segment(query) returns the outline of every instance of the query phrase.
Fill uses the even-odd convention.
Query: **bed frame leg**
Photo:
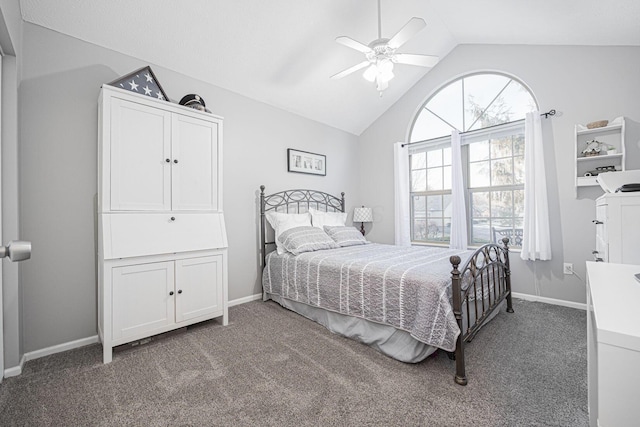
[[[462,339],[462,334],[460,334],[457,340],[455,352],[456,372],[454,379],[457,384],[462,385],[467,385],[467,379],[465,370],[464,347],[464,343]]]
[[[454,379],[457,384],[462,385],[467,385],[467,380],[465,370],[464,347],[462,317],[462,294],[460,272],[458,268],[461,261],[460,257],[455,255],[450,257],[450,261],[453,267],[452,273],[452,287],[453,311],[460,330],[456,343],[455,353],[456,369],[456,373]]]
[[[505,236],[502,240],[504,246],[505,262],[506,266],[505,277],[506,290],[507,294],[506,296],[507,304],[507,313],[514,313],[512,301],[511,288],[510,273],[509,250],[509,238]]]

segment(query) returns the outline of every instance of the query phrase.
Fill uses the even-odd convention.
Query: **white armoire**
[[[97,202],[98,224],[98,328],[103,347],[103,362],[111,362],[113,347],[202,321],[222,316],[223,326],[228,324],[227,291],[227,241],[222,204],[222,118],[208,113],[105,85],[101,91],[99,102],[98,192]]]

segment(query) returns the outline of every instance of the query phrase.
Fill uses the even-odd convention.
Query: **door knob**
[[[4,246],[0,246],[0,258],[9,257],[10,260],[15,262],[30,259],[31,255],[31,242],[25,241],[10,241],[8,245]]]

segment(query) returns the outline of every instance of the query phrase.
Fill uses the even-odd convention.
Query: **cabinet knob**
[[[592,220],[593,223],[597,225],[602,224],[603,224],[603,222],[598,220]]]
[[[175,217],[171,217],[170,220],[170,221],[174,221],[177,219]]]
[[[182,292],[182,290],[178,290],[178,294],[181,294]]]
[[[170,163],[170,159],[168,158],[164,161],[166,161],[166,163]]]
[[[170,296],[173,296],[174,294],[173,290],[172,292],[171,290],[169,293]]]
[[[177,164],[178,162],[178,160],[176,159],[174,159],[174,163]]]

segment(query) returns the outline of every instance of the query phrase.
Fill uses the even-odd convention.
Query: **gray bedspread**
[[[473,252],[430,247],[404,247],[376,244],[363,245],[305,253],[295,256],[290,254],[278,255],[275,251],[269,254],[263,274],[263,288],[265,292],[295,301],[352,316],[390,325],[408,332],[417,340],[448,351],[454,351],[459,330],[451,305],[451,265],[448,258],[453,255],[460,255],[463,265]]]

